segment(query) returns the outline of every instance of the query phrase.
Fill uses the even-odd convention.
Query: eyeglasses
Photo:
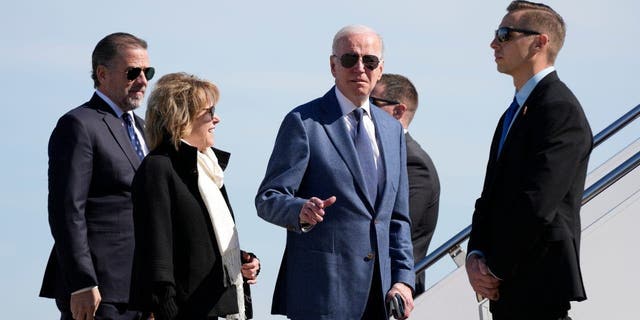
[[[511,32],[517,32],[522,33],[526,35],[538,35],[542,34],[540,32],[524,29],[515,28],[507,27],[499,27],[495,32],[495,38],[496,38],[498,42],[502,43],[511,40]]]
[[[143,68],[137,67],[129,67],[131,68],[127,68],[126,73],[127,80],[132,81],[138,78],[143,71],[146,79],[147,80],[151,80],[153,77],[155,73],[155,69],[152,67]]]
[[[391,105],[396,105],[400,104],[400,102],[392,100],[383,99],[383,98],[374,97],[370,97],[372,103],[378,107],[383,107]]]
[[[347,68],[351,68],[356,65],[360,58],[362,56],[362,62],[365,67],[370,70],[373,70],[379,66],[380,60],[377,56],[373,55],[365,55],[361,56],[353,53],[346,53],[339,57],[342,67]],[[338,57],[337,55],[333,55],[334,57]]]
[[[206,109],[205,108],[206,112],[205,114],[209,114],[212,120],[214,118],[215,112],[215,105],[210,107]]]

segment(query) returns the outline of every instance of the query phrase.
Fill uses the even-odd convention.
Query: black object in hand
[[[389,300],[388,305],[388,307],[390,315],[394,317],[396,319],[402,319],[404,316],[404,301],[401,296],[401,295],[397,293]]]

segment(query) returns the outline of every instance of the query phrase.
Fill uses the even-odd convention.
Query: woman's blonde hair
[[[219,98],[219,92],[217,86],[211,82],[186,73],[185,72],[167,74],[157,81],[149,99],[146,114],[146,136],[149,149],[154,149],[165,139],[169,139],[173,145],[177,149],[180,144],[180,139],[189,133],[193,121],[201,111],[216,105]]]

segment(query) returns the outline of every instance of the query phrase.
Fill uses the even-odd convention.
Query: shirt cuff
[[[485,257],[483,253],[479,250],[474,250],[470,252],[469,252],[466,257],[467,259],[472,255],[477,255],[481,257],[482,258],[484,258]]]
[[[73,295],[89,291],[95,288],[98,288],[98,286],[92,286],[84,288],[83,288],[75,291],[70,294]]]
[[[314,228],[314,225],[313,225],[306,223],[300,223],[300,228],[302,232],[302,233],[306,233],[310,231]]]
[[[467,256],[467,260],[471,255],[477,255],[481,258],[484,259],[485,257],[481,250],[474,250],[470,252],[469,252]],[[503,279],[495,275],[487,265],[487,268],[490,274],[490,275],[499,280],[503,280]]]

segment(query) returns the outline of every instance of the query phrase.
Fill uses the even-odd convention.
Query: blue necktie
[[[141,161],[144,157],[144,155],[141,144],[135,132],[133,123],[132,118],[129,113],[125,113],[121,116],[125,121],[129,138],[135,151]]]
[[[516,98],[514,97],[513,101],[507,110],[503,121],[502,127],[502,131],[500,140],[499,144],[498,155],[500,155],[503,145],[509,130],[509,127],[517,109],[519,108],[519,104],[517,102]]]
[[[364,125],[363,115],[364,111],[362,108],[356,108],[353,113],[356,120],[355,135],[354,140],[355,148],[357,153],[364,178],[367,190],[370,200],[374,203],[376,202],[377,194],[378,176],[374,161],[374,154],[372,144]]]

